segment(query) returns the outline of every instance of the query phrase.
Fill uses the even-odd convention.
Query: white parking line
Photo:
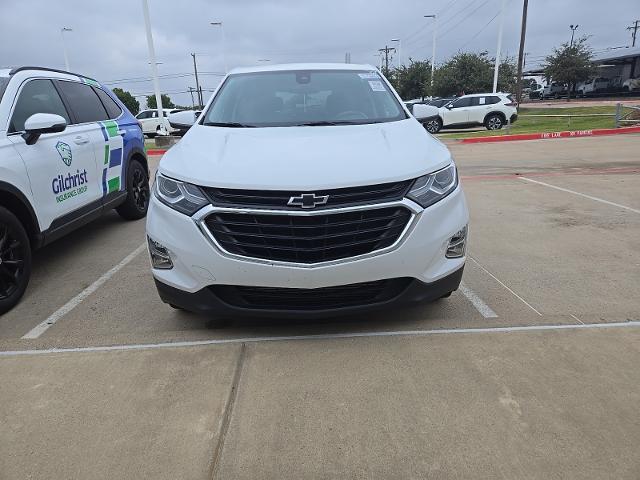
[[[553,185],[535,180],[521,176],[517,178],[519,178],[522,180],[537,184],[551,188],[561,191],[579,196],[595,201],[630,211],[636,213],[640,214],[640,210],[599,198]]]
[[[459,287],[460,290],[463,294],[473,305],[484,318],[497,318],[498,316],[478,295],[465,284],[461,283]]]
[[[60,319],[76,307],[85,299],[99,288],[138,255],[145,248],[145,244],[143,243],[116,265],[112,268],[57,310],[46,319],[23,336],[22,339],[35,339],[39,337]]]
[[[88,347],[60,348],[8,351],[0,351],[0,357],[8,357],[30,355],[38,355],[64,353],[75,353],[121,351],[201,346],[250,343],[286,341],[316,340],[373,337],[426,336],[449,334],[476,334],[566,330],[597,329],[605,329],[635,327],[640,327],[640,321],[630,321],[625,322],[586,324],[572,324],[520,326],[477,328],[444,329],[428,330],[398,331],[387,331],[352,333],[287,336],[261,337],[251,337],[194,341],[170,342],[163,343],[119,345]]]
[[[542,316],[542,314],[515,292],[484,267],[472,257],[469,254],[469,258],[482,270],[502,286],[522,302],[533,311],[540,316]]]

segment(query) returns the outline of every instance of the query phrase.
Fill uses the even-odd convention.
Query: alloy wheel
[[[20,287],[24,270],[24,258],[26,246],[19,240],[15,232],[13,232],[9,226],[5,224],[0,224],[0,299],[4,299],[9,297],[15,293]]]
[[[136,169],[133,173],[133,181],[132,190],[133,194],[134,202],[137,208],[141,211],[146,210],[149,199],[149,187],[148,182],[144,173],[140,169]]]

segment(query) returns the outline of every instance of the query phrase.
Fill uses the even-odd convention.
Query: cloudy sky
[[[431,58],[433,21],[422,17],[426,14],[438,14],[437,63],[461,50],[484,51],[495,55],[501,0],[148,0],[162,88],[177,103],[185,105],[192,103],[188,88],[195,86],[191,53],[196,53],[203,89],[211,91],[218,83],[226,62],[230,68],[255,64],[260,60],[272,63],[307,62],[342,62],[349,51],[353,63],[379,64],[378,48],[395,45],[390,39],[400,38],[402,60]],[[96,78],[112,87],[124,88],[136,95],[150,94],[152,90],[141,0],[112,0],[101,2],[82,0],[0,0],[0,66],[37,65],[65,68],[60,28],[69,26],[74,31],[65,33],[71,70]],[[590,45],[597,51],[630,44],[630,32],[625,29],[640,15],[639,0],[530,0],[526,46],[528,66],[538,63],[553,47],[570,39],[569,24],[580,24],[576,34],[590,36]],[[503,49],[509,55],[517,56],[522,0],[507,0]],[[223,21],[226,43],[220,28],[209,25],[217,21]]]

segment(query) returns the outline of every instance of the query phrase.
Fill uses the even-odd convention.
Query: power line
[[[486,0],[483,2],[470,12],[458,22],[455,24],[449,29],[444,32],[438,36],[439,39],[443,37],[453,30],[470,17],[477,11],[481,8],[488,3],[489,0]]]
[[[464,44],[458,49],[460,50],[462,49],[470,43],[481,33],[499,16],[500,12],[499,10],[485,25]]]

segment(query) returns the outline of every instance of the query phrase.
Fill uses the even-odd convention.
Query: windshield
[[[1,101],[5,90],[7,85],[9,81],[9,77],[0,77],[0,101]]]
[[[224,83],[204,118],[203,124],[213,126],[255,127],[286,126],[305,126],[378,123],[395,121],[408,118],[400,104],[376,71],[336,70],[297,71],[273,71],[231,75]]]

